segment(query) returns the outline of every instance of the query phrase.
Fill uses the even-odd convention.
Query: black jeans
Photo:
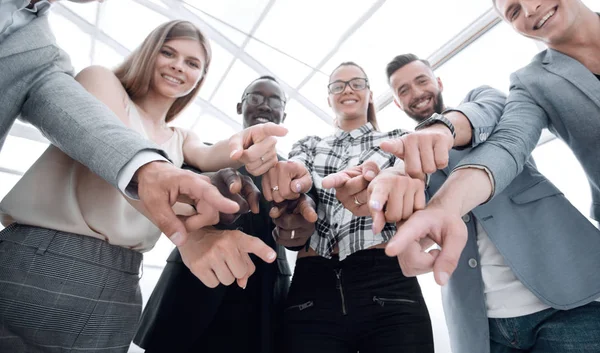
[[[284,315],[284,346],[280,348],[281,352],[315,353],[320,352],[339,353],[383,353],[387,352],[400,353],[421,353],[434,352],[432,330],[429,314],[416,278],[408,278],[403,275],[396,258],[387,257],[382,249],[373,249],[358,252],[341,261],[319,257],[302,258],[297,261]]]

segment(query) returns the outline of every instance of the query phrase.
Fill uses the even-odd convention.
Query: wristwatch
[[[451,132],[454,139],[456,136],[455,129],[452,123],[443,115],[438,113],[434,113],[432,116],[418,124],[415,129],[415,131],[417,131],[425,128],[435,124],[442,124],[446,126]]]

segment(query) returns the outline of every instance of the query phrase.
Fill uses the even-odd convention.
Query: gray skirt
[[[14,224],[0,232],[0,352],[20,353],[91,352],[115,353],[127,352],[141,314],[142,300],[139,284],[139,270],[142,260],[142,254],[136,251],[112,245],[95,238],[43,228]]]

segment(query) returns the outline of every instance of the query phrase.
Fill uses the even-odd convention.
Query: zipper
[[[314,306],[314,302],[313,301],[309,301],[307,302],[302,304],[291,306],[285,309],[286,311],[288,310],[297,309],[300,311],[302,311],[311,307]]]
[[[340,269],[335,269],[337,280],[336,288],[339,290],[341,298],[342,310],[343,315],[347,315],[346,305],[345,300],[342,283],[341,276],[342,270]]]
[[[400,303],[417,304],[417,301],[412,300],[408,299],[392,298],[385,298],[374,296],[372,301],[378,304],[382,307],[384,307],[386,303]]]

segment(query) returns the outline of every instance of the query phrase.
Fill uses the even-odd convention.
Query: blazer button
[[[483,132],[481,133],[480,133],[479,137],[482,142],[486,141],[489,135],[488,134],[488,133]]]
[[[462,220],[466,223],[470,222],[471,218],[469,214],[464,214],[466,215],[462,216]]]
[[[472,258],[468,260],[468,265],[472,268],[476,268],[478,264],[477,260],[473,258]]]

